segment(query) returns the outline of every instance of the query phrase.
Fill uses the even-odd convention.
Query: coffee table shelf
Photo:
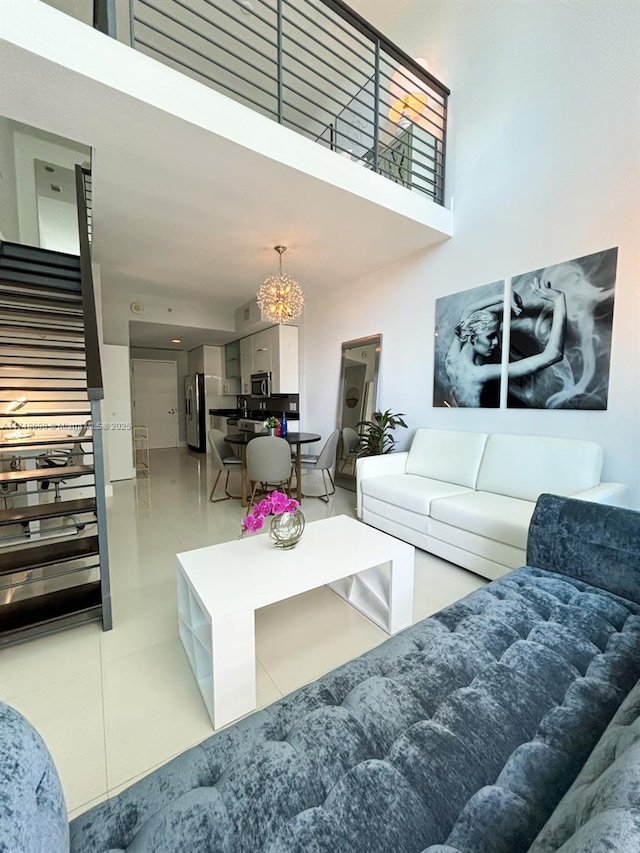
[[[214,727],[219,727],[256,708],[255,657],[255,610],[326,584],[354,607],[391,635],[412,624],[414,573],[414,547],[346,516],[336,516],[307,524],[303,538],[294,550],[284,552],[274,548],[269,537],[264,534],[178,554],[178,609],[179,635]]]

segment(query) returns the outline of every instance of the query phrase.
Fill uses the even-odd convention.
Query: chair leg
[[[330,469],[321,469],[323,481],[324,488],[325,492],[324,495],[307,495],[303,494],[302,497],[316,497],[326,503],[328,503],[330,498],[335,492],[335,483],[332,477]],[[326,481],[325,472],[328,473],[330,482],[331,482],[332,490],[329,492]]]
[[[228,500],[229,496],[214,499],[213,496],[222,472],[223,471],[219,470],[214,482],[209,498],[209,501],[214,503]],[[227,477],[228,479],[228,472]]]
[[[248,507],[247,510],[246,515],[249,515],[251,511],[254,502],[256,491],[259,485],[259,481],[253,481],[253,486]]]
[[[333,489],[330,493],[328,490],[325,473],[326,469],[322,469],[322,475],[325,494],[317,497],[324,502],[328,504],[330,496],[335,493],[335,486],[332,479],[330,470],[328,472],[329,476]]]
[[[228,488],[229,480],[229,476],[232,469],[227,469],[227,472],[225,486],[225,492],[229,499],[234,499],[241,500],[241,495],[234,495],[229,492]]]

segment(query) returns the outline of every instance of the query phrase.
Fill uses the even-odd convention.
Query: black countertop
[[[282,416],[284,410],[288,421],[299,421],[299,412],[291,412],[281,408],[265,409],[249,409],[244,410],[240,409],[219,409],[211,408],[208,413],[211,415],[232,418],[236,417],[245,419],[264,420],[269,416],[273,416],[278,418]]]

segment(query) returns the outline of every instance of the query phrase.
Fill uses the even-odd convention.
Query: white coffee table
[[[297,547],[289,551],[277,550],[267,535],[258,535],[178,554],[178,594],[179,634],[213,724],[217,728],[255,709],[256,704],[255,647],[255,610],[326,584],[390,635],[412,624],[414,573],[414,547],[342,514],[310,523]]]

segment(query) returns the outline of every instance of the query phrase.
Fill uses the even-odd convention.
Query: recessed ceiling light
[[[55,184],[51,184],[50,186],[52,191],[59,193],[63,190],[62,189],[60,185]]]
[[[46,165],[45,168],[46,171],[50,173],[55,173],[55,168],[49,165]]]
[[[175,344],[179,344],[181,343],[181,339],[175,338],[170,341]]]
[[[248,0],[238,0],[240,7],[240,11],[244,14],[250,14],[253,12],[253,8],[252,3]]]

